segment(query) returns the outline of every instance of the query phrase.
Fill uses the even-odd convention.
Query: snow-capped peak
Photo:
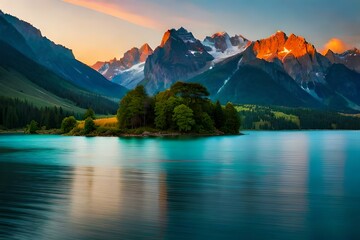
[[[204,39],[203,44],[204,45],[209,48],[209,52],[214,58],[214,62],[218,62],[224,59],[232,56],[242,52],[243,51],[249,46],[250,42],[245,38],[240,35],[236,35],[232,37],[231,37],[225,32],[216,32],[218,33],[214,33],[210,38],[209,36]]]

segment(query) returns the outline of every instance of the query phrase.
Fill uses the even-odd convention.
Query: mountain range
[[[346,112],[360,112],[360,53],[358,49],[351,49],[340,54],[335,53],[330,50],[324,55],[320,54],[314,46],[303,37],[278,31],[267,38],[252,41],[239,34],[231,36],[225,32],[214,33],[200,40],[183,27],[166,31],[157,47],[153,49],[146,43],[139,47],[135,47],[126,52],[122,58],[95,63],[91,68],[77,60],[70,49],[55,43],[43,36],[39,30],[30,24],[10,15],[0,12],[0,95],[27,100],[39,106],[49,105],[62,106],[66,108],[80,110],[92,106],[103,112],[115,112],[118,101],[126,92],[140,84],[152,95],[168,88],[177,81],[198,82],[208,88],[211,99],[218,100],[224,104],[229,101],[238,104],[248,103],[253,104],[316,108]]]
[[[132,88],[139,84],[144,85],[148,93],[153,94],[168,88],[176,81],[198,82],[206,86],[210,92],[210,97],[214,100],[219,100],[223,103],[230,101],[234,103],[246,103],[266,105],[280,105],[284,106],[317,108],[341,111],[360,111],[360,51],[354,48],[341,54],[334,53],[330,50],[324,55],[320,54],[315,47],[304,38],[293,34],[288,35],[282,31],[278,31],[267,38],[254,41],[250,41],[241,35],[230,36],[225,32],[219,32],[207,37],[202,41],[196,39],[192,33],[182,27],[178,29],[172,29],[165,32],[159,45],[135,71],[132,66],[107,79],[118,83],[128,88]],[[136,76],[136,80],[131,84],[131,76]],[[114,79],[129,79],[122,82]],[[105,62],[101,67],[107,67]]]
[[[126,93],[127,89],[117,84],[110,82],[99,73],[90,67],[75,59],[71,50],[63,46],[56,44],[41,34],[40,30],[34,27],[30,24],[15,17],[0,11],[0,84],[1,86],[0,95],[3,96],[25,100],[37,106],[58,106],[71,111],[80,112],[85,108],[92,107],[103,113],[112,113],[116,110],[118,100]]]

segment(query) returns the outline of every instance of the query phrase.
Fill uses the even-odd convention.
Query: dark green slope
[[[7,97],[25,99],[37,106],[52,105],[61,106],[73,111],[78,111],[85,108],[92,107],[97,113],[114,113],[117,108],[117,103],[78,87],[44,67],[25,56],[11,46],[0,40],[0,81],[1,87],[0,94]]]
[[[188,80],[190,82],[196,82],[202,84],[207,87],[208,90],[212,98],[216,98],[217,91],[219,90],[224,83],[224,81],[230,77],[232,73],[236,72],[238,62],[242,58],[242,54],[235,56],[225,60],[217,64],[212,68],[197,76]]]
[[[246,65],[240,64],[244,54],[240,54],[235,56],[217,64],[211,69],[189,80],[189,82],[196,82],[202,84],[207,87],[213,100],[219,100],[223,103],[230,102],[241,104],[281,105],[281,106],[304,107],[319,107],[322,105],[304,91],[282,70],[276,64],[267,62],[258,59]],[[267,69],[268,71],[262,70]]]
[[[360,105],[360,74],[355,71],[351,70],[345,66],[341,64],[333,64],[328,70],[326,77],[326,81],[331,88],[336,92],[341,95],[345,97],[356,104]]]
[[[278,84],[265,72],[255,67],[249,66],[242,66],[234,74],[216,97],[223,103],[228,102],[247,104],[279,105],[282,106],[303,106],[307,105],[306,102],[301,99],[295,97],[282,86]]]

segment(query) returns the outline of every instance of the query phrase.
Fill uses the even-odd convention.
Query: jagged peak
[[[189,33],[185,28],[181,26],[177,31],[179,33],[184,32],[185,33]]]
[[[328,49],[324,55],[325,56],[332,55],[336,54],[330,49]]]
[[[264,39],[267,39],[277,37],[277,38],[282,37],[287,39],[288,36],[287,35],[284,31],[280,30],[277,30],[276,32],[267,38]],[[261,40],[263,40],[262,38]]]
[[[273,35],[277,38],[284,38],[286,40],[288,37],[286,33],[282,31],[279,31],[279,30]]]
[[[152,52],[153,50],[148,43],[144,43],[140,48],[140,50],[139,48],[140,52],[144,52],[144,51],[148,52]]]
[[[306,54],[315,55],[316,51],[315,47],[307,42],[304,37],[295,35],[296,34],[291,33],[288,37],[285,32],[281,31],[277,31],[276,33],[272,35],[268,38],[259,40],[255,43],[253,48],[258,58],[272,61],[275,57],[281,60],[284,60],[286,56],[291,55],[297,58],[302,56]]]
[[[196,40],[191,32],[187,31],[185,28],[181,27],[177,30],[173,29],[167,30],[164,34],[161,42],[160,47],[163,47],[165,44],[170,38],[171,37],[181,40],[185,42],[195,42]]]
[[[243,38],[241,39],[248,40],[248,39],[241,34],[235,34],[234,37]]]
[[[97,71],[98,71],[103,67],[106,62],[104,61],[97,61],[96,63],[90,66],[92,68]]]
[[[360,54],[360,50],[355,47],[354,48],[347,50],[342,53],[342,55],[349,54]]]
[[[211,38],[220,37],[228,36],[227,32],[223,31],[221,32],[217,32],[212,35]]]
[[[153,53],[153,51],[151,47],[146,43],[142,45],[139,51],[140,51],[140,62],[142,62],[146,61],[147,57]]]
[[[130,52],[139,51],[139,48],[135,47],[132,47],[131,49],[126,52]]]

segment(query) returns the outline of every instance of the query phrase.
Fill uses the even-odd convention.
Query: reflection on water
[[[0,137],[0,239],[219,239],[359,239],[360,205],[360,162],[358,157],[360,153],[360,134],[355,131],[315,132],[250,132],[244,136],[198,138],[100,138],[8,135]]]
[[[119,215],[121,211],[121,187],[120,176],[121,172],[120,169],[113,168],[75,167],[73,174],[74,174],[71,194],[71,214],[73,218],[78,218],[82,221],[86,221],[90,215],[101,218],[108,217],[108,215]]]

